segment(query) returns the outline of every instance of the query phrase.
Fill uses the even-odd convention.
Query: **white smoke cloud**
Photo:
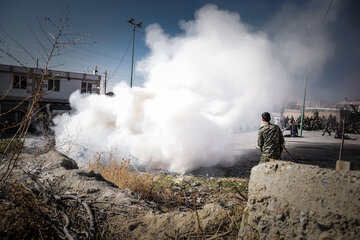
[[[241,21],[239,14],[219,9],[214,5],[206,5],[195,13],[195,20],[180,22],[183,33],[173,36],[167,35],[157,23],[146,28],[146,42],[151,54],[137,64],[137,71],[144,75],[144,86],[131,88],[125,83],[118,84],[114,90],[115,96],[83,95],[76,91],[70,98],[70,104],[76,110],[70,115],[66,114],[55,119],[55,130],[58,149],[79,161],[84,161],[95,152],[103,152],[113,149],[143,163],[158,163],[172,171],[182,172],[202,166],[210,166],[220,163],[233,161],[235,156],[230,146],[238,139],[237,133],[256,129],[259,125],[261,111],[271,111],[282,104],[284,92],[288,92],[298,68],[307,63],[300,62],[291,54],[279,54],[279,44],[271,40],[264,32],[254,31]],[[281,44],[285,53],[292,52],[291,42]],[[312,51],[306,45],[300,45],[307,51]]]
[[[325,62],[332,57],[335,49],[334,45],[329,39],[327,32],[328,27],[331,28],[332,24],[336,19],[337,14],[342,6],[341,1],[333,1],[330,9],[327,13],[330,1],[313,0],[301,5],[284,4],[272,20],[264,26],[263,30],[270,35],[273,43],[273,47],[282,61],[283,65],[293,77],[292,84],[294,88],[303,88],[305,74],[308,69],[310,82],[316,82],[321,76]]]

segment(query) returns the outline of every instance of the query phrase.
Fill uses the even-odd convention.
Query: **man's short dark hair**
[[[265,122],[269,122],[271,118],[269,113],[268,112],[264,112],[263,114],[262,112],[262,118]]]

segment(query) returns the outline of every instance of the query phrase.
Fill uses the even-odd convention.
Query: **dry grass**
[[[101,154],[97,154],[93,158],[88,164],[88,168],[93,171],[100,174],[108,181],[112,182],[121,189],[125,189],[127,188],[136,193],[142,198],[148,200],[153,201],[159,198],[158,194],[153,191],[154,185],[153,177],[148,174],[144,173],[141,174],[131,171],[130,166],[130,159],[126,160],[123,157],[121,160],[114,154],[110,154],[110,159],[109,163],[105,164],[101,162]]]
[[[231,179],[203,179],[195,178],[189,181],[181,181],[177,183],[173,177],[168,175],[164,176],[154,176],[144,173],[143,174],[132,171],[130,165],[130,160],[121,159],[117,158],[115,154],[110,154],[110,161],[105,165],[101,160],[101,154],[97,154],[88,164],[88,168],[101,175],[107,180],[115,184],[121,189],[127,188],[140,195],[141,198],[153,201],[158,204],[159,209],[168,212],[173,210],[188,211],[196,211],[206,204],[214,202],[223,205],[230,201],[236,201],[233,207],[226,207],[227,217],[219,221],[218,225],[214,225],[212,229],[205,229],[201,232],[189,232],[179,237],[178,233],[173,233],[176,235],[168,237],[174,239],[186,239],[190,238],[201,239],[207,238],[216,239],[233,239],[237,237],[240,226],[240,222],[246,202],[241,195],[246,195],[247,189],[247,182]],[[201,223],[199,217],[194,214],[195,218],[194,221],[199,227]],[[199,189],[194,189],[194,182],[200,182]],[[197,200],[204,199],[204,202]],[[235,186],[237,190],[234,190]]]
[[[19,140],[3,139],[5,140],[0,140],[0,152],[3,153],[10,153],[14,151],[19,143]]]
[[[1,193],[0,210],[0,233],[1,239],[57,239],[58,235],[54,231],[49,219],[51,208],[40,201],[33,191],[22,184],[13,183],[6,186],[7,189],[3,189]]]
[[[114,154],[110,154],[110,159],[106,165],[102,159],[101,154],[96,154],[88,163],[88,169],[100,174],[107,180],[113,183],[121,189],[127,188],[136,193],[143,199],[149,200],[157,203],[160,208],[165,211],[170,211],[175,209],[183,211],[191,211],[193,207],[192,195],[195,195],[198,200],[196,204],[197,208],[201,208],[208,203],[216,203],[223,206],[234,205],[236,201],[242,204],[245,199],[239,194],[246,195],[247,189],[247,182],[240,179],[214,179],[192,178],[192,180],[176,182],[174,177],[170,175],[153,175],[146,173],[140,173],[132,171],[130,165],[130,160],[120,159]],[[201,186],[194,187],[195,181]]]

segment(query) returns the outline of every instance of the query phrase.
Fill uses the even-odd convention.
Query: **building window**
[[[48,90],[51,91],[58,91],[59,93],[60,89],[60,80],[56,79],[49,79],[48,82]]]
[[[27,83],[27,78],[26,76],[14,75],[13,74],[13,79],[12,86],[13,88],[22,89],[26,89]]]
[[[84,82],[82,82],[81,87],[81,93],[91,93],[92,91],[92,83]]]
[[[90,93],[92,92],[92,83],[88,83],[87,86],[87,92]]]

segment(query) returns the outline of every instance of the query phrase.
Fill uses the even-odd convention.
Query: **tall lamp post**
[[[305,87],[304,94],[303,103],[301,116],[300,131],[300,136],[302,136],[303,125],[304,117],[305,110],[306,96],[306,92],[308,77],[308,70],[309,72],[308,68],[307,71],[305,83]]]
[[[134,18],[130,18],[128,21],[129,23],[133,25],[133,29],[132,42],[132,52],[131,69],[131,73],[130,86],[132,89],[133,75],[133,69],[134,53],[134,45],[135,35],[135,31],[136,27],[142,28],[140,27],[142,27],[142,23],[143,22],[139,21],[136,23],[135,24],[135,20]]]

